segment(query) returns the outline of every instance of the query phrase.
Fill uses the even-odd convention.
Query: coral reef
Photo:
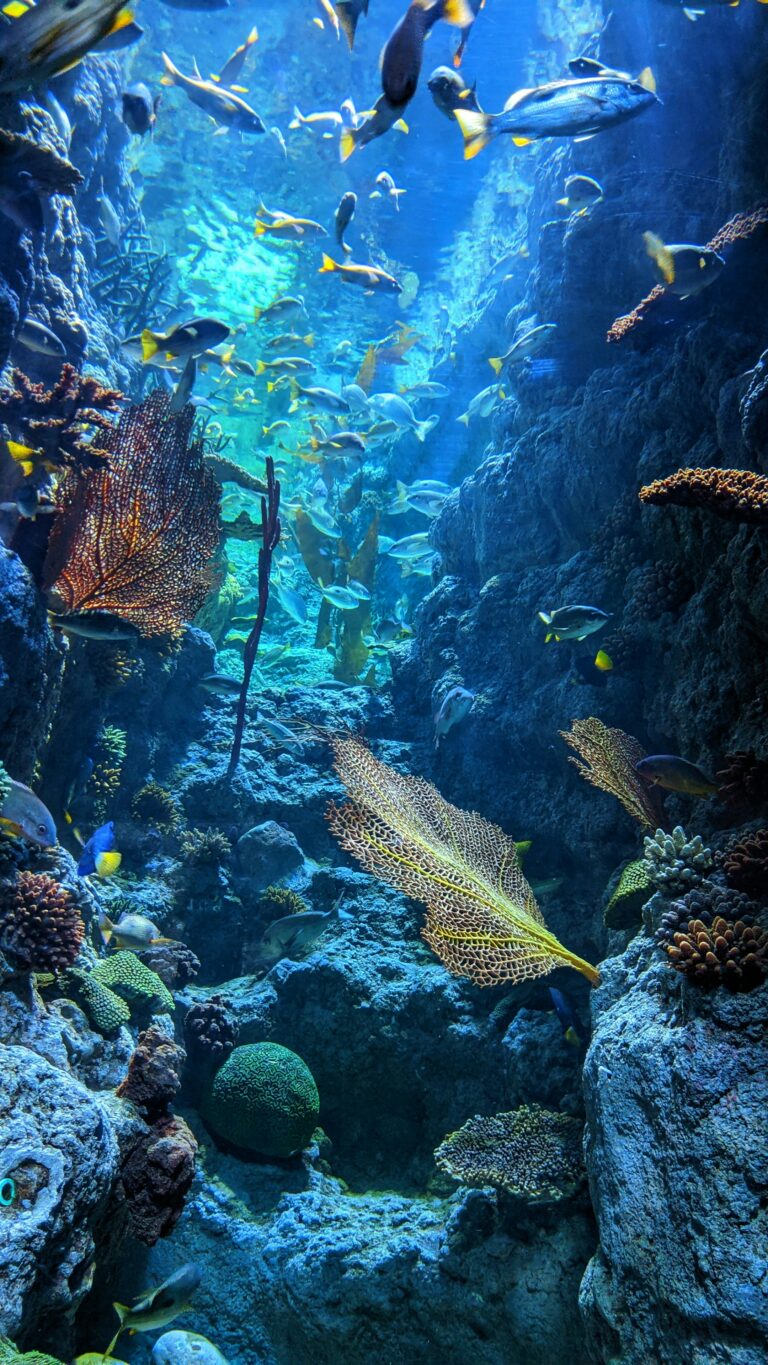
[[[647,836],[644,841],[644,867],[653,886],[664,893],[674,895],[687,890],[704,880],[706,874],[713,867],[714,859],[711,850],[704,846],[701,836],[697,835],[689,839],[681,826],[676,826],[670,835],[658,828],[654,836]]]
[[[130,1232],[137,1240],[150,1247],[173,1231],[183,1211],[186,1197],[194,1179],[197,1142],[189,1127],[181,1117],[168,1115],[158,1119],[123,1156],[120,1181],[127,1208]]]
[[[64,988],[80,1003],[93,1027],[106,1036],[114,1033],[122,1025],[130,1021],[131,1013],[128,1003],[106,985],[100,982],[93,972],[71,967],[63,981]]]
[[[201,1112],[211,1130],[220,1138],[240,1148],[266,1156],[287,1157],[307,1147],[317,1122],[319,1111],[319,1096],[312,1074],[300,1057],[285,1047],[267,1042],[236,1047],[216,1073],[204,1099]]]
[[[768,931],[744,924],[741,920],[733,922],[716,915],[709,926],[696,919],[690,920],[686,930],[672,934],[672,942],[665,945],[671,964],[702,989],[712,989],[720,985],[733,992],[748,992],[762,984],[768,974]]]
[[[758,828],[730,842],[719,859],[719,863],[729,885],[745,893],[768,899],[768,828]]]
[[[304,912],[309,908],[306,901],[294,889],[272,885],[266,887],[260,897],[260,905],[265,918],[272,920]]]
[[[438,1166],[453,1178],[470,1185],[492,1185],[519,1199],[532,1203],[554,1202],[572,1196],[585,1178],[582,1150],[583,1125],[580,1120],[565,1114],[552,1112],[537,1104],[489,1117],[475,1116],[444,1140],[434,1153]]]
[[[335,766],[350,798],[343,807],[329,806],[328,820],[342,847],[353,853],[365,869],[379,874],[392,885],[426,904],[429,913],[421,935],[450,970],[481,985],[525,981],[567,964],[595,983],[600,974],[588,963],[571,953],[547,930],[531,890],[518,865],[516,845],[503,831],[478,815],[460,810],[443,800],[433,786],[422,779],[404,776],[376,760],[364,744],[352,737],[331,736]]]
[[[619,729],[607,727],[596,716],[585,719],[572,721],[571,731],[560,731],[561,736],[578,756],[569,758],[582,777],[595,787],[614,796],[631,816],[644,828],[653,828],[658,820],[659,811],[654,795],[635,771],[635,764],[646,755],[637,740]]]
[[[193,1005],[186,1013],[184,1019],[184,1035],[188,1056],[195,1065],[202,1063],[208,1067],[220,1067],[233,1051],[238,1037],[238,1029],[230,1017],[221,996],[213,994],[203,1003]]]
[[[204,602],[210,585],[209,562],[218,545],[219,485],[203,464],[201,446],[189,443],[194,410],[188,407],[178,415],[169,413],[169,396],[156,389],[143,403],[129,409],[103,438],[109,465],[76,478],[64,477],[59,492],[60,510],[51,533],[44,572],[44,586],[56,594],[66,612],[108,611],[136,626],[143,635],[177,635]]]
[[[29,137],[3,129],[0,133],[0,180],[5,185],[13,185],[17,188],[32,186],[36,191],[50,195],[71,195],[83,182],[83,177],[79,170],[48,145],[37,142]]]
[[[13,1343],[5,1339],[0,1339],[0,1365],[65,1365],[62,1361],[48,1354],[33,1350],[23,1353],[17,1350]]]
[[[126,1001],[132,1012],[172,1012],[174,1007],[173,997],[158,975],[137,958],[135,954],[127,950],[120,950],[97,964],[90,973],[100,986],[105,986]]]
[[[37,971],[63,972],[76,961],[85,935],[85,927],[78,908],[71,893],[47,874],[19,871],[13,882],[0,884],[0,947],[22,966]]]
[[[662,944],[671,942],[673,932],[686,926],[692,918],[701,921],[709,927],[718,916],[728,920],[739,920],[751,926],[760,913],[760,906],[742,893],[708,880],[690,889],[683,897],[675,901],[662,913],[656,935],[656,941]]]
[[[95,378],[80,375],[70,363],[64,363],[58,380],[50,389],[31,380],[17,367],[11,373],[12,388],[0,390],[0,420],[16,439],[39,453],[32,457],[54,470],[71,470],[77,472],[101,468],[108,457],[106,436],[112,429],[112,422],[106,414],[117,414],[124,395],[119,391],[103,387]],[[99,434],[92,437],[87,432],[94,429]]]
[[[184,1050],[162,1030],[153,1026],[139,1034],[135,1050],[131,1058],[128,1073],[116,1090],[117,1097],[131,1101],[151,1122],[166,1113],[169,1105],[179,1089],[182,1066],[185,1058]]]
[[[170,989],[178,989],[188,984],[198,975],[201,966],[200,959],[184,943],[174,940],[169,940],[151,946],[137,954],[141,962],[157,974],[162,982]]]
[[[632,861],[623,868],[604,910],[604,920],[607,927],[614,929],[624,929],[639,924],[640,912],[645,902],[650,898],[655,886],[647,863],[642,858]]]
[[[141,824],[151,826],[165,833],[170,833],[178,823],[181,815],[177,801],[170,791],[154,781],[150,781],[135,793],[131,802],[131,812],[134,819]]]
[[[639,493],[640,500],[647,504],[663,505],[667,504],[709,511],[726,520],[762,525],[768,523],[768,477],[740,469],[702,468],[682,468],[674,474],[642,487]]]
[[[88,784],[89,791],[94,795],[94,813],[99,820],[105,819],[109,805],[119,791],[123,767],[127,751],[127,732],[113,725],[104,725],[96,736],[94,764]]]
[[[194,868],[220,866],[227,861],[232,851],[232,843],[222,831],[212,828],[203,829],[191,828],[182,833],[179,842],[179,855],[185,863]]]

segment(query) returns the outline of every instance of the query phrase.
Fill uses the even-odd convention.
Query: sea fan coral
[[[78,955],[85,933],[85,927],[70,892],[49,876],[22,870],[13,882],[0,887],[0,947],[28,969],[58,973],[71,967]]]
[[[720,860],[721,866],[729,885],[748,894],[768,898],[768,828],[761,828],[750,832],[738,839],[730,842]]]
[[[765,525],[768,521],[768,478],[747,470],[711,468],[683,468],[667,478],[657,480],[641,488],[639,494],[641,501],[657,505],[668,504],[706,510],[724,519],[752,524]]]
[[[357,858],[364,868],[427,905],[427,920],[421,934],[449,971],[483,985],[530,980],[566,964],[583,973],[593,984],[599,980],[598,970],[566,949],[547,929],[532,892],[519,866],[515,843],[502,830],[475,813],[465,812],[444,801],[434,786],[420,778],[403,775],[375,759],[363,743],[352,736],[331,735],[337,772],[351,798],[341,807],[332,805],[327,813],[332,830],[343,847]]]
[[[737,993],[748,992],[762,983],[768,973],[768,931],[739,921],[732,922],[717,916],[709,927],[700,920],[690,920],[686,931],[675,933],[671,944],[666,944],[666,951],[673,966],[702,988],[709,989],[720,986]]]
[[[576,1118],[533,1105],[488,1117],[476,1116],[468,1120],[460,1129],[446,1137],[434,1153],[438,1166],[453,1178],[472,1186],[492,1185],[519,1199],[532,1203],[553,1202],[568,1198],[578,1189],[585,1176],[582,1149],[583,1124]]]
[[[645,838],[643,863],[651,883],[658,890],[668,895],[683,892],[703,881],[707,872],[712,868],[714,860],[711,850],[705,846],[699,834],[689,839],[681,826],[676,826],[670,836],[658,828],[654,836]]]
[[[49,391],[42,384],[33,382],[18,367],[12,371],[12,388],[0,390],[0,420],[16,439],[41,452],[41,457],[50,467],[78,471],[102,469],[107,457],[107,433],[113,434],[113,424],[105,414],[115,414],[124,396],[121,392],[103,387],[95,378],[79,375],[71,364],[65,363],[59,378]],[[87,435],[95,429],[96,435]]]
[[[203,463],[201,445],[189,443],[194,411],[189,405],[179,414],[169,412],[170,396],[157,389],[143,403],[129,409],[103,439],[110,466],[76,477],[65,476],[60,488],[60,509],[52,529],[42,584],[56,594],[66,612],[108,611],[135,625],[145,635],[177,635],[203,604],[210,584],[209,562],[219,544],[219,485]]]
[[[641,779],[635,770],[636,763],[646,755],[638,741],[620,729],[607,727],[596,717],[573,721],[570,732],[561,731],[560,735],[578,756],[569,759],[583,777],[592,785],[613,795],[630,815],[644,828],[654,828],[658,823],[661,812],[654,793]]]

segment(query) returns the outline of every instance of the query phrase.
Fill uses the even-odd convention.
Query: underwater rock
[[[122,1191],[127,1207],[129,1229],[133,1237],[150,1247],[171,1233],[182,1213],[186,1197],[194,1178],[197,1141],[184,1119],[176,1115],[167,1115],[158,1119],[131,1144],[124,1144],[120,1178]]]
[[[237,841],[237,855],[240,868],[251,883],[261,890],[289,876],[304,864],[304,856],[294,835],[273,820],[268,820],[244,833]]]
[[[179,1089],[181,1072],[185,1058],[184,1050],[159,1028],[153,1026],[139,1034],[136,1047],[130,1062],[128,1073],[116,1091],[118,1097],[132,1102],[146,1116],[155,1119],[166,1112],[171,1101]]]
[[[764,986],[748,995],[702,994],[688,984],[680,996],[680,978],[661,960],[649,938],[640,934],[622,956],[603,964],[605,982],[593,995],[594,1032],[585,1067],[587,1118],[586,1162],[601,1244],[583,1279],[580,1302],[594,1359],[621,1359],[623,1365],[679,1365],[682,1360],[715,1360],[730,1365],[762,1360],[768,1351],[768,1328],[764,1298],[754,1272],[764,1259],[761,1207],[768,1195],[765,1116],[768,1103],[768,989]]]
[[[63,658],[48,627],[45,606],[27,571],[13,552],[0,546],[0,758],[14,779],[28,783],[36,760],[40,756],[46,731],[56,706]]]

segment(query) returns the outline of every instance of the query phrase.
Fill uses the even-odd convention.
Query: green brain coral
[[[173,997],[157,974],[138,959],[135,954],[127,950],[122,950],[98,963],[91,974],[99,984],[107,987],[131,1006],[140,1006],[155,1012],[171,1012],[174,1008]]]
[[[130,1010],[128,1004],[118,995],[95,978],[94,973],[72,968],[66,975],[67,986],[88,1017],[92,1025],[100,1032],[107,1035],[116,1031],[119,1026],[130,1021]]]
[[[311,1072],[299,1056],[283,1046],[265,1042],[236,1047],[213,1078],[202,1106],[202,1114],[214,1134],[236,1146],[268,1156],[287,1157],[304,1148],[310,1141],[319,1114],[319,1095]]]
[[[644,859],[631,861],[622,871],[617,884],[605,909],[604,920],[607,927],[619,929],[635,927],[638,923],[640,910],[653,893],[654,888],[651,876]]]

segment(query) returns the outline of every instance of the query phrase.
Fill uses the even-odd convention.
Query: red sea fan
[[[64,477],[59,490],[60,509],[53,527],[43,574],[43,586],[56,594],[66,612],[106,611],[134,624],[144,636],[178,634],[184,623],[192,619],[207,595],[211,580],[209,563],[219,543],[219,484],[204,464],[201,443],[189,444],[194,414],[191,405],[175,416],[169,413],[170,396],[157,389],[144,402],[129,409],[105,435],[103,443],[109,466]]]

